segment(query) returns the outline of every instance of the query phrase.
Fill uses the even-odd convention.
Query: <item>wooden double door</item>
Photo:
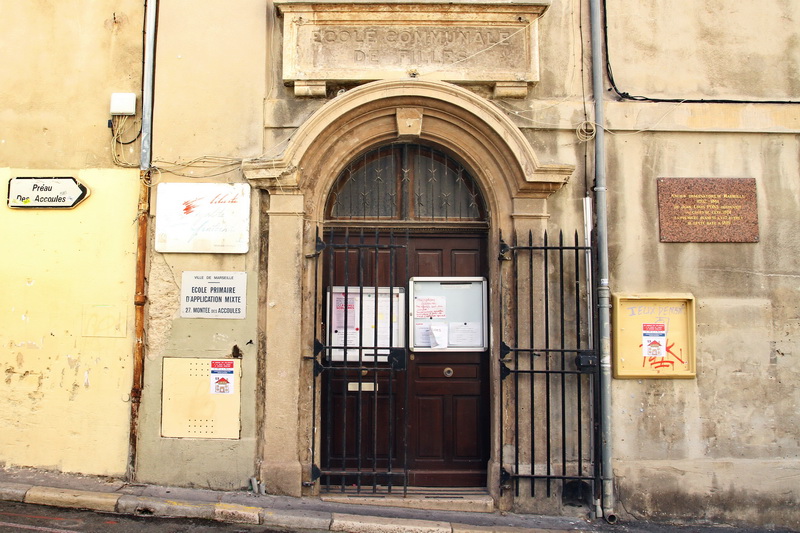
[[[401,349],[393,354],[405,360],[362,357],[360,361],[330,362],[322,381],[322,452],[323,472],[336,473],[325,476],[328,482],[364,485],[406,484],[414,486],[460,487],[485,486],[490,441],[489,420],[489,352],[428,351],[418,352]],[[407,290],[409,278],[418,276],[487,277],[486,234],[465,234],[405,235],[402,246],[370,250],[369,246],[336,248],[327,257],[324,283],[328,286],[366,287],[391,286]],[[375,235],[375,243],[389,243],[385,236]],[[412,324],[405,323],[402,328],[405,338]],[[327,324],[328,337],[333,335],[333,327]],[[407,316],[397,317],[407,322]]]

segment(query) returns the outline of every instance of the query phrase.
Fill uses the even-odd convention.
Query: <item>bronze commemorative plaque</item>
[[[752,178],[658,178],[657,182],[660,238],[660,242],[715,242],[738,243],[759,242],[759,234],[756,188],[756,181]]]

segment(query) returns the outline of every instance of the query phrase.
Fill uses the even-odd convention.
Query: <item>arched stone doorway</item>
[[[268,192],[262,196],[265,234],[263,252],[263,320],[266,350],[264,414],[261,474],[270,492],[301,495],[303,482],[311,485],[314,470],[311,458],[319,453],[319,435],[312,405],[317,401],[313,391],[314,369],[313,356],[320,311],[317,297],[319,271],[308,267],[316,254],[316,229],[325,218],[329,193],[349,163],[376,147],[402,142],[434,147],[456,158],[472,175],[485,200],[486,255],[498,249],[501,232],[505,235],[528,230],[546,218],[546,198],[565,184],[572,172],[572,165],[541,165],[523,135],[507,117],[486,100],[465,89],[442,82],[407,80],[370,83],[352,90],[328,102],[299,128],[281,157],[247,162],[244,174],[253,186]],[[488,487],[498,487],[500,434],[496,385],[500,324],[493,324],[489,355],[489,438]],[[490,309],[499,307],[499,268],[496,262],[487,261]],[[297,436],[296,446],[290,446],[286,436]]]

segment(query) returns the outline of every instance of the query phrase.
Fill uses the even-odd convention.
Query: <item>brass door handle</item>
[[[452,368],[447,367],[447,368],[444,369],[443,373],[445,377],[449,378],[453,376],[454,374],[454,372]]]

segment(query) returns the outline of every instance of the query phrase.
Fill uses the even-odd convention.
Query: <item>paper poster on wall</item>
[[[377,292],[375,287],[340,287],[331,287],[328,294],[326,336],[328,338],[329,356],[332,361],[344,361],[346,356],[347,361],[373,362],[377,354],[378,361],[387,361],[390,349],[403,347],[405,312],[405,297],[403,288],[378,287]]]
[[[211,361],[211,370],[210,372],[211,384],[210,394],[234,394],[235,385],[234,384],[234,360],[221,360],[219,361]]]
[[[445,297],[441,296],[422,296],[414,298],[414,316],[417,318],[442,319],[447,318],[447,301]]]
[[[415,277],[410,279],[410,320],[413,326],[409,341],[410,349],[416,351],[484,351],[487,347],[488,327],[486,282],[484,278],[476,277]]]
[[[456,347],[461,346],[474,346],[479,345],[482,341],[482,326],[480,322],[451,322],[449,325],[449,340],[450,346]]]
[[[642,326],[642,347],[643,357],[666,357],[666,323],[644,323]]]
[[[156,211],[155,248],[157,252],[189,253],[247,253],[249,246],[250,206],[250,186],[245,183],[226,184],[222,183],[162,183],[157,186]]]

